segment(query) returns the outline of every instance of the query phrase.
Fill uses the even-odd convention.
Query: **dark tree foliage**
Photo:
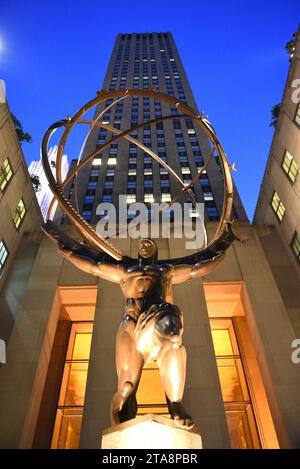
[[[11,114],[18,139],[20,144],[25,141],[26,142],[30,143],[32,140],[32,138],[30,134],[26,132],[24,132],[23,127],[21,123],[14,115],[15,114]]]
[[[276,127],[277,125],[278,120],[281,106],[281,104],[279,103],[274,106],[271,111],[272,121],[271,119],[270,127]]]

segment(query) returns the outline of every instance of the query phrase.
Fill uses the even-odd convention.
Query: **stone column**
[[[235,243],[234,247],[242,274],[245,286],[243,293],[243,301],[246,312],[246,318],[251,334],[257,358],[264,382],[277,435],[281,448],[298,448],[300,444],[300,400],[299,396],[300,382],[300,365],[294,364],[291,359],[292,350],[291,343],[296,336],[268,263],[255,232],[250,226],[239,230],[239,235],[245,240],[244,244]]]
[[[32,270],[27,282],[25,294],[21,291],[20,298],[12,296],[19,290],[22,279],[22,265],[16,260],[16,269],[20,269],[17,275],[13,275],[8,278],[7,291],[2,291],[6,297],[7,307],[14,316],[14,323],[7,346],[7,363],[0,368],[0,440],[2,448],[31,448],[50,357],[51,349],[59,313],[59,301],[57,293],[57,284],[62,262],[61,258],[56,255],[56,247],[44,237],[37,255],[34,260],[33,266],[29,264]],[[30,247],[22,242],[20,248],[25,247],[30,251]]]
[[[103,280],[99,280],[99,287],[96,306],[88,374],[80,442],[80,448],[100,448],[100,442],[101,432],[110,425],[110,402],[113,394],[116,388],[117,380],[115,365],[115,340],[116,334],[124,309],[124,299],[118,284],[109,283]]]
[[[202,284],[199,279],[195,279],[182,284],[178,285],[173,288],[173,301],[182,309],[184,316],[184,332],[183,341],[187,351],[187,371],[186,384],[184,398],[184,406],[193,418],[200,431],[203,443],[203,448],[230,448],[228,433],[222,397],[211,334],[205,297]]]

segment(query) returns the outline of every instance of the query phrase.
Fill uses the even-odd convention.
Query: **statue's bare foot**
[[[190,415],[186,412],[182,404],[178,402],[170,402],[169,407],[171,415],[172,418],[178,427],[185,429],[189,429],[193,428],[195,424],[192,419]]]

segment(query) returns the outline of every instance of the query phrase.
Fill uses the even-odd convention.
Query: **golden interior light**
[[[136,395],[138,404],[138,410],[137,414],[141,415],[150,413],[163,415],[168,416],[168,409],[164,389],[162,384],[158,367],[156,362],[152,362],[143,369],[137,393]]]
[[[219,377],[226,417],[230,438],[232,448],[247,449],[261,447],[251,400],[244,371],[236,336],[231,318],[215,318],[210,320],[211,329],[218,370]]]
[[[91,344],[93,323],[89,322],[74,322],[71,329],[60,391],[59,400],[52,440],[51,448],[64,449],[78,448],[80,433],[84,401],[87,377],[88,366]]]

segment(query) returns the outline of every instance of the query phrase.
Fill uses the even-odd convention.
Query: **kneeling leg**
[[[185,411],[181,403],[184,391],[186,374],[186,352],[185,348],[182,344],[182,336],[183,330],[180,316],[166,316],[157,323],[156,332],[161,344],[161,349],[158,355],[157,360],[161,377],[168,400],[168,404],[171,416],[175,421],[178,426],[185,428],[190,428],[194,426],[192,418]]]

